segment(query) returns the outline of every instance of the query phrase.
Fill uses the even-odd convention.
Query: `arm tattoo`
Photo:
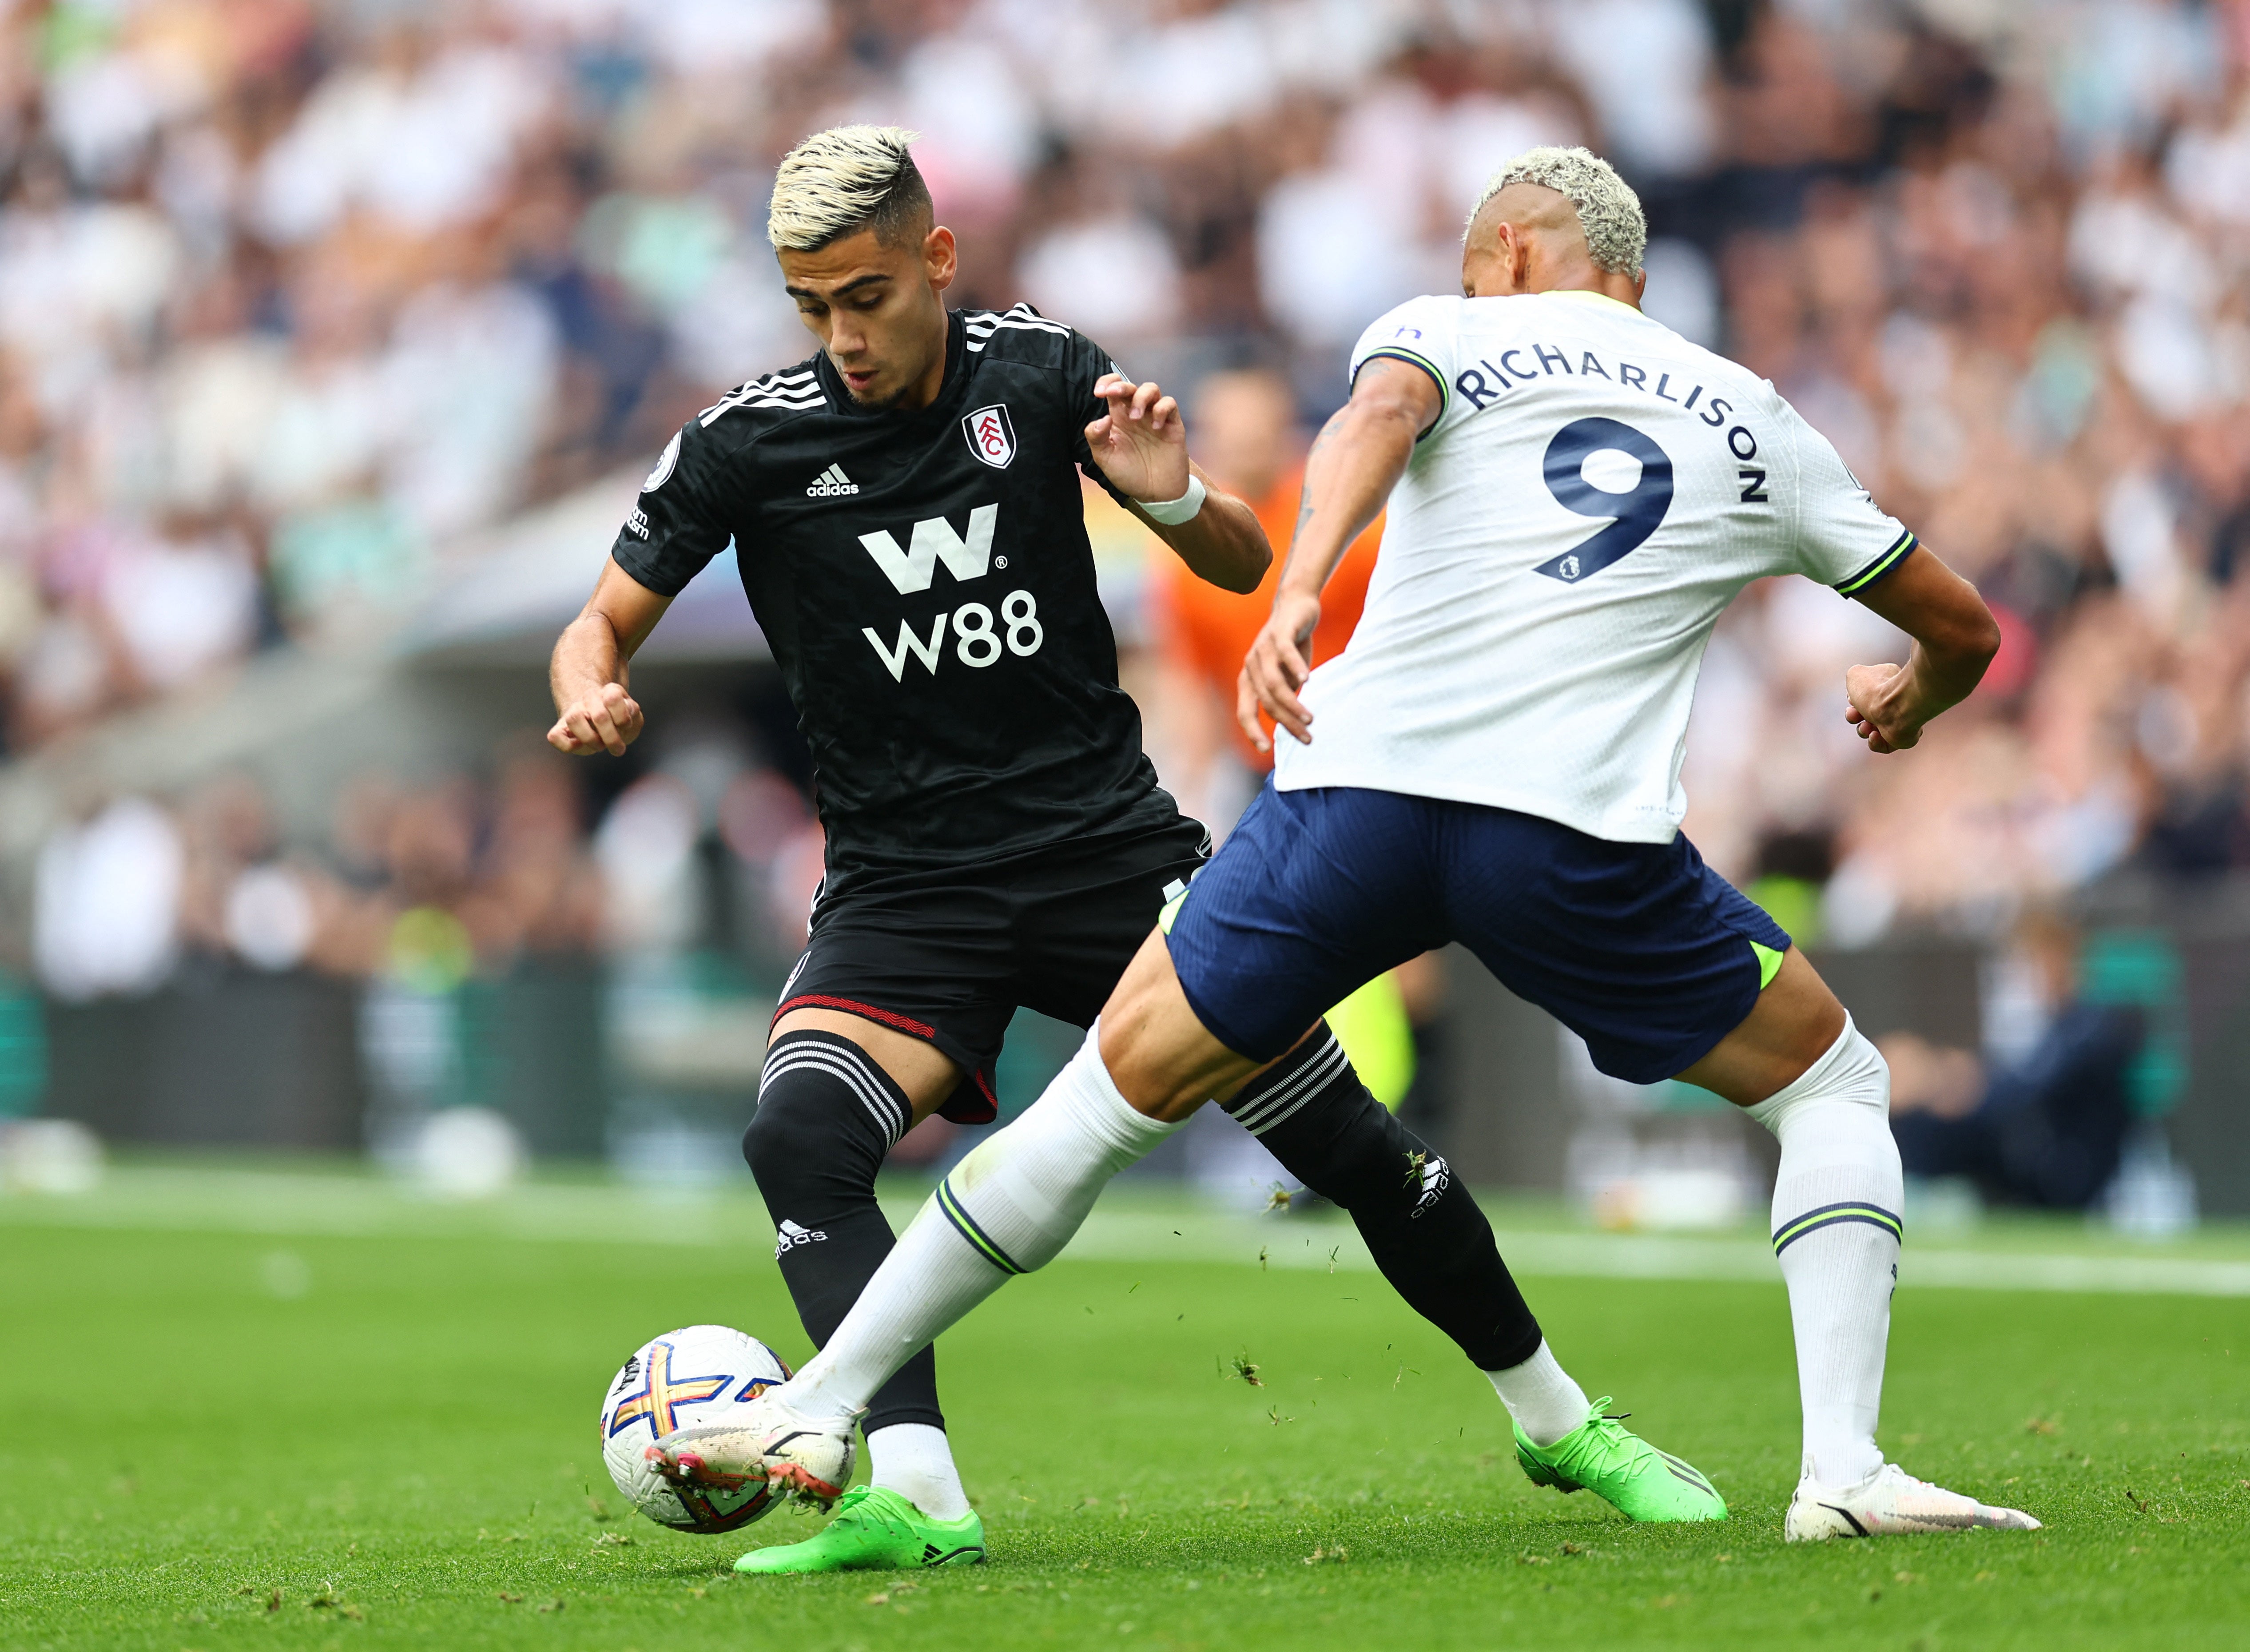
[[[1345,410],[1339,410],[1322,427],[1308,451],[1307,466],[1308,475],[1312,460],[1328,443],[1338,423],[1343,418]],[[1293,540],[1302,533],[1315,513],[1310,488],[1308,484],[1301,494],[1301,507],[1293,533]]]

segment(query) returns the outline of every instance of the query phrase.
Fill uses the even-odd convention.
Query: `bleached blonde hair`
[[[1469,215],[1469,224],[1497,193],[1515,183],[1529,183],[1554,189],[1570,200],[1577,210],[1593,262],[1602,270],[1639,277],[1647,240],[1646,220],[1638,196],[1607,162],[1582,147],[1540,146],[1517,155],[1493,175]]]
[[[853,124],[818,132],[801,141],[780,162],[770,203],[768,237],[776,249],[811,251],[872,225],[883,241],[891,242],[929,204],[929,194],[908,148],[921,134],[901,127]]]

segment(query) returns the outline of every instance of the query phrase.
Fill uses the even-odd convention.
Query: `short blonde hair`
[[[1605,271],[1639,277],[1647,240],[1646,219],[1637,195],[1608,162],[1583,147],[1542,146],[1520,154],[1492,176],[1469,216],[1469,224],[1498,193],[1515,183],[1529,183],[1554,189],[1570,200],[1577,212],[1593,263]]]
[[[855,124],[830,128],[805,138],[784,157],[778,167],[770,204],[768,237],[776,249],[812,251],[872,225],[884,242],[894,242],[930,205],[930,196],[908,148],[920,134],[900,127]]]

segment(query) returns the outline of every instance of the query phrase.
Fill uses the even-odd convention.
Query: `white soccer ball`
[[[767,1514],[784,1496],[763,1482],[730,1491],[675,1487],[646,1470],[645,1453],[653,1441],[680,1428],[724,1421],[733,1408],[788,1380],[790,1370],[770,1347],[735,1329],[707,1324],[677,1330],[648,1342],[628,1359],[608,1387],[600,1419],[603,1459],[615,1486],[640,1512],[661,1525],[690,1532],[717,1533],[736,1530]]]

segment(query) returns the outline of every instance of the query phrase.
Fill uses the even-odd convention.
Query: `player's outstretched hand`
[[[1885,754],[1908,749],[1918,742],[1925,720],[1913,703],[1911,674],[1908,668],[1893,664],[1853,666],[1846,671],[1846,719],[1872,753]]]
[[[1273,747],[1260,720],[1261,711],[1301,743],[1311,744],[1309,724],[1314,719],[1297,695],[1309,674],[1310,642],[1321,614],[1318,598],[1292,590],[1278,592],[1273,610],[1252,645],[1238,680],[1238,721],[1257,750],[1268,753]]]
[[[644,726],[643,712],[623,685],[612,682],[583,694],[566,707],[546,736],[549,745],[569,754],[589,754],[604,750],[612,755],[622,755]]]
[[[1096,381],[1094,392],[1107,402],[1108,410],[1084,428],[1093,458],[1117,489],[1134,499],[1161,502],[1177,499],[1188,492],[1190,475],[1184,426],[1176,399],[1163,393],[1154,381],[1136,384],[1115,371]]]

